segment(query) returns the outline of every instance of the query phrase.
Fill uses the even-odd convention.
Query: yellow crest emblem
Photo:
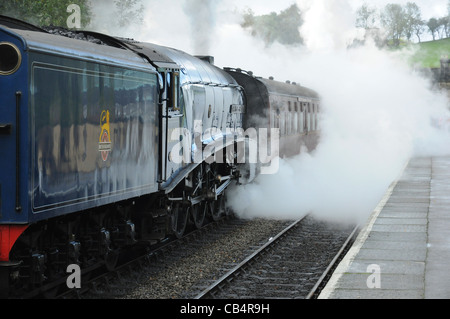
[[[110,130],[110,112],[108,111],[103,111],[101,114],[100,120],[101,132],[99,139],[99,150],[101,154],[103,161],[107,161],[109,154],[110,153],[112,149],[111,145]]]

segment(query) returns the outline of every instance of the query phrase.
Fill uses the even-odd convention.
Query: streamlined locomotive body
[[[22,296],[44,290],[58,281],[65,282],[67,265],[78,264],[84,270],[105,266],[111,269],[116,266],[122,251],[138,243],[155,244],[170,235],[181,237],[189,224],[201,228],[207,218],[217,219],[225,214],[225,191],[232,181],[242,182],[247,175],[246,154],[240,159],[239,149],[258,143],[247,136],[245,130],[254,125],[278,128],[283,138],[305,136],[315,125],[313,112],[306,114],[306,106],[318,106],[317,94],[307,89],[256,78],[230,70],[225,71],[213,65],[210,57],[197,58],[175,49],[87,32],[73,33],[84,40],[66,38],[10,18],[0,17],[0,190],[0,294],[4,297]],[[282,152],[292,149],[298,152],[301,140],[294,140],[295,146],[282,146]],[[257,95],[254,87],[265,88],[264,94]],[[263,122],[251,122],[256,116],[263,118]]]

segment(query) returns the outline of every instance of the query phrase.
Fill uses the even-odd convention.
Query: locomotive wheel
[[[217,206],[218,215],[223,216],[228,214],[226,206],[226,193],[223,193],[218,199],[216,204]]]
[[[213,220],[216,221],[220,220],[220,218],[222,218],[226,211],[225,206],[225,195],[223,194],[221,195],[220,195],[216,201],[212,201],[208,202],[209,212]]]
[[[218,213],[216,201],[210,200],[212,201],[208,201],[207,205],[208,207],[209,213],[213,221],[218,221],[220,218],[220,214]]]
[[[113,271],[116,267],[118,263],[119,258],[119,254],[120,255],[118,250],[110,250],[105,256],[105,264],[106,268],[110,271]]]
[[[189,213],[190,208],[185,207],[183,204],[179,203],[175,203],[172,207],[172,214],[171,218],[172,230],[174,234],[177,238],[181,238],[184,235],[188,221]]]
[[[194,188],[192,192],[191,197],[195,198],[196,197],[202,195],[204,189],[203,189],[205,182],[205,178],[206,178],[203,166],[201,163],[196,169],[193,175],[193,182]],[[205,203],[203,200],[202,202],[192,205],[191,208],[192,221],[197,229],[201,228],[203,226],[206,215],[207,208]]]
[[[194,224],[197,229],[200,229],[203,225],[205,220],[206,214],[206,207],[205,203],[202,202],[192,206],[191,209],[192,219]]]
[[[213,163],[207,167],[207,177],[208,199],[206,203],[208,214],[211,217],[213,221],[217,221],[221,218],[220,214],[217,209],[217,201],[219,198],[216,199],[216,181],[217,183],[216,177],[218,173],[217,172],[217,166]]]

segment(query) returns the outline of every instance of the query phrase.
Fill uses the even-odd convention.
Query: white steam
[[[362,47],[354,50],[329,53],[316,53],[303,58],[297,67],[311,76],[309,80],[321,94],[323,115],[321,130],[322,134],[321,142],[314,153],[301,155],[291,159],[283,160],[278,174],[260,176],[255,183],[233,191],[230,197],[234,210],[243,217],[298,218],[312,211],[317,216],[340,220],[364,219],[376,205],[391,182],[395,179],[410,156],[424,152],[442,152],[450,150],[446,134],[440,134],[430,125],[432,116],[437,119],[448,116],[445,107],[447,102],[445,98],[428,90],[427,81],[415,75],[399,61],[373,47]]]
[[[219,1],[203,0],[189,0],[184,2],[183,9],[186,14],[189,18],[190,22],[192,38],[194,42],[194,54],[206,55],[209,54],[216,21],[216,7]]]
[[[297,1],[305,22],[300,30],[307,46],[294,49],[275,44],[267,48],[263,42],[252,37],[240,27],[241,18],[238,13],[253,5],[250,1],[223,0],[212,6],[212,1],[193,0],[196,4],[207,3],[204,11],[199,11],[194,15],[188,7],[192,1],[167,0],[163,1],[145,0],[144,25],[138,29],[120,30],[121,35],[180,49],[192,54],[214,54],[217,66],[238,67],[264,77],[274,76],[277,81],[291,80],[316,90],[322,97],[321,143],[315,152],[280,161],[280,169],[277,175],[262,175],[252,184],[230,190],[230,204],[241,217],[298,218],[310,212],[318,216],[335,220],[364,220],[372,211],[392,181],[397,178],[410,156],[450,153],[450,145],[447,132],[438,131],[431,125],[432,119],[449,119],[446,97],[430,89],[428,81],[413,72],[402,56],[382,51],[371,44],[350,49],[346,48],[359,33],[354,27],[354,17],[347,0],[311,0]],[[196,26],[194,16],[209,15],[200,26]],[[104,25],[106,29],[112,30],[110,26]],[[279,12],[287,7],[280,7]]]
[[[353,27],[353,20],[349,21],[347,1],[314,0],[307,3],[299,1],[299,7],[303,8],[305,22],[301,31],[308,49],[291,52],[290,59],[286,59],[289,54],[279,47],[272,54],[282,55],[290,67],[289,76],[301,76],[301,82],[318,91],[321,95],[323,116],[321,125],[322,135],[321,143],[315,152],[282,161],[278,175],[261,175],[254,184],[232,190],[230,203],[235,211],[242,217],[299,218],[309,213],[328,219],[351,221],[363,221],[373,210],[392,181],[396,179],[410,156],[450,153],[449,137],[447,132],[440,132],[431,125],[433,119],[445,119],[449,117],[446,97],[430,90],[428,81],[413,72],[404,60],[396,55],[381,51],[371,44],[351,49],[345,49],[357,32]]]
[[[346,1],[303,0],[305,1],[297,1],[297,4],[303,14],[304,23],[301,29],[301,33],[306,46],[311,50],[315,51],[325,49],[330,49],[341,50],[346,48],[355,37],[357,31],[354,27],[354,18],[350,4]]]

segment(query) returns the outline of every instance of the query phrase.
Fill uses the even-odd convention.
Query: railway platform
[[[425,157],[411,159],[400,178],[390,186],[385,195],[371,215],[361,231],[352,247],[338,266],[318,298],[320,299],[450,299],[450,157]]]

